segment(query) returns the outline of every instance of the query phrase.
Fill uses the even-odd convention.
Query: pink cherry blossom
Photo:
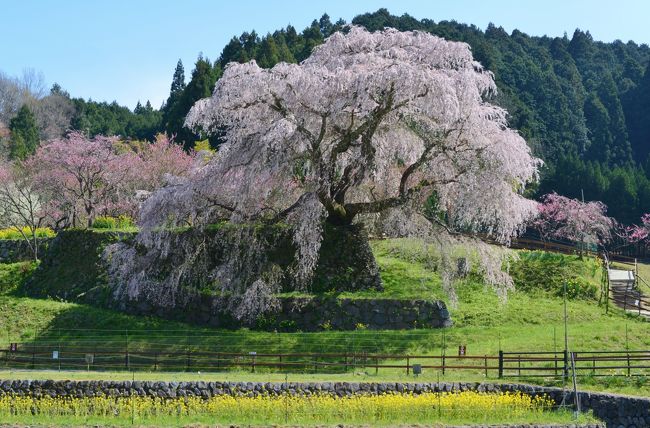
[[[554,238],[567,240],[577,243],[587,243],[603,245],[612,238],[612,230],[616,224],[614,219],[606,216],[607,206],[600,201],[582,202],[576,199],[571,199],[556,193],[552,193],[544,196],[541,203],[538,207],[539,215],[532,223],[533,227],[538,230],[544,239]]]
[[[626,241],[630,243],[646,242],[650,236],[650,213],[642,214],[641,221],[641,225],[634,225],[621,227],[619,231],[619,235]]]
[[[80,225],[83,221],[89,227],[97,215],[137,214],[138,203],[135,193],[139,190],[154,191],[165,183],[166,175],[186,175],[190,173],[194,160],[193,155],[184,153],[181,148],[175,145],[162,135],[152,144],[146,143],[138,152],[131,150],[118,150],[117,139],[100,136],[90,139],[78,132],[71,132],[66,137],[49,141],[38,148],[35,154],[26,160],[25,165],[39,187],[39,192],[47,202],[51,211],[56,210],[60,215],[58,222],[64,225]]]

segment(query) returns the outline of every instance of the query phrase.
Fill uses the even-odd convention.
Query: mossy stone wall
[[[13,263],[32,260],[33,259],[33,255],[29,245],[24,239],[4,239],[0,241],[0,263]],[[47,252],[47,247],[53,238],[38,238],[38,250],[41,255]]]

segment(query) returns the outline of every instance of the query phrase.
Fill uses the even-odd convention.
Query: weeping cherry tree
[[[211,97],[198,101],[187,116],[186,125],[201,133],[222,132],[226,140],[212,160],[193,176],[158,191],[145,204],[141,213],[141,242],[151,247],[164,247],[164,234],[153,233],[161,228],[189,224],[200,227],[225,219],[231,222],[284,221],[290,225],[296,249],[296,277],[303,288],[309,282],[316,266],[325,224],[342,225],[361,223],[392,236],[413,236],[441,244],[472,242],[482,261],[481,268],[487,281],[504,290],[513,284],[501,268],[502,259],[493,248],[472,237],[478,232],[506,245],[536,213],[536,203],[521,196],[527,183],[536,180],[540,161],[533,157],[523,137],[507,126],[506,111],[488,101],[497,92],[493,75],[473,59],[468,44],[450,41],[422,32],[402,32],[392,29],[372,33],[358,27],[349,27],[345,33],[334,33],[301,64],[280,63],[270,69],[262,69],[253,61],[243,64],[228,64]],[[253,300],[274,290],[267,280],[253,278],[248,284],[241,284],[237,292]],[[130,280],[143,277],[137,268],[130,273]],[[249,310],[260,310],[259,305],[248,305]]]

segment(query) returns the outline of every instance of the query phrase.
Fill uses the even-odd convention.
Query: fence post
[[[130,367],[129,357],[128,338],[128,329],[125,329],[125,366],[128,371]]]
[[[592,375],[595,375],[596,371],[595,367],[596,365],[596,360],[594,356],[592,359]]]
[[[502,378],[503,376],[503,369],[504,369],[503,365],[504,361],[503,356],[503,351],[501,350],[499,350],[498,369],[498,378]]]
[[[564,363],[563,374],[564,378],[568,378],[569,369],[568,366],[568,351],[565,349],[563,352],[564,359]]]
[[[630,360],[630,356],[628,352],[627,357],[627,376],[630,377],[631,373]]]
[[[356,370],[357,359],[356,354],[357,356],[356,343],[355,336],[353,333],[352,338],[352,368],[354,373]]]
[[[608,270],[609,272],[608,268],[605,272],[605,275],[607,275],[606,284],[605,304],[606,308],[606,314],[608,314],[609,305],[610,295],[610,290],[609,275]]]
[[[488,378],[488,364],[487,355],[485,355],[484,364],[485,362],[485,377]]]
[[[442,358],[442,373],[444,377],[445,371],[445,365],[446,355],[447,354],[443,353]]]
[[[442,347],[441,351],[442,359],[442,374],[444,377],[445,371],[445,367],[446,347],[446,335],[444,330],[443,328],[442,337]]]
[[[409,375],[410,367],[410,359],[407,355],[406,360],[406,374]]]

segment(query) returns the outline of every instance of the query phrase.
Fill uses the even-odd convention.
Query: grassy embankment
[[[356,330],[352,332],[284,333],[214,330],[154,318],[134,317],[84,305],[20,297],[14,291],[29,270],[29,264],[5,265],[0,271],[0,287],[4,292],[0,297],[0,347],[5,350],[9,342],[40,343],[60,343],[64,351],[66,346],[125,346],[126,340],[130,350],[162,349],[173,350],[255,352],[381,352],[441,355],[444,346],[446,355],[454,355],[459,344],[467,345],[468,355],[496,355],[499,349],[507,351],[563,350],[563,302],[560,283],[570,276],[570,298],[567,305],[570,348],[574,350],[607,350],[648,349],[650,345],[649,324],[614,308],[606,315],[596,302],[601,270],[594,260],[568,256],[522,251],[520,261],[513,264],[512,271],[518,283],[517,291],[511,292],[506,302],[501,302],[494,291],[486,287],[473,275],[457,282],[458,306],[450,309],[454,327],[442,330],[381,331]],[[426,298],[447,299],[435,270],[437,265],[435,253],[412,241],[389,240],[373,242],[373,248],[381,269],[385,291],[339,295],[343,297],[369,298],[373,297]],[[352,373],[287,374],[289,380],[344,380],[372,381],[413,379],[400,369],[358,369]],[[156,379],[285,380],[285,374],[242,371],[214,374],[191,374],[135,373],[137,379]],[[604,389],[633,394],[650,394],[648,378],[605,377],[581,379],[591,389]],[[483,370],[439,372],[426,370],[418,380],[486,380]],[[59,378],[132,378],[132,374],[124,373],[42,372],[38,377]],[[35,377],[34,373],[0,371],[0,378],[17,377]],[[496,370],[489,370],[488,380],[496,380]]]

